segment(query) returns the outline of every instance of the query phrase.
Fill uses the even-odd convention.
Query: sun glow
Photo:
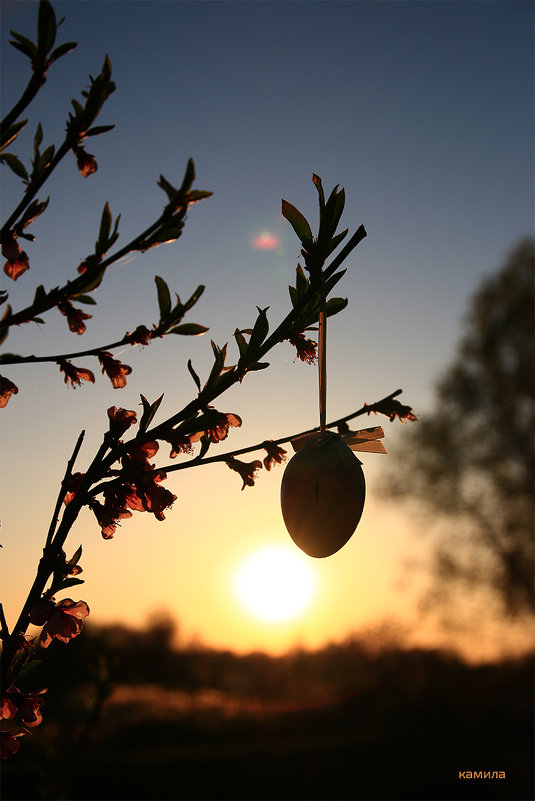
[[[316,576],[305,557],[295,550],[281,546],[267,546],[254,552],[241,563],[234,576],[234,589],[239,600],[248,612],[258,619],[271,623],[283,622],[297,617],[311,604],[316,591]]]

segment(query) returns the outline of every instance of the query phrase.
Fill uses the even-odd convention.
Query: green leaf
[[[48,0],[41,0],[39,7],[38,22],[38,52],[43,61],[46,54],[50,51],[54,44],[56,36],[56,20],[55,13],[52,6]]]
[[[32,306],[40,306],[46,301],[47,295],[43,285],[39,285],[36,289],[33,301]]]
[[[78,564],[82,554],[82,544],[76,551],[72,558],[65,564],[69,567],[72,567]]]
[[[160,175],[160,179],[156,184],[165,191],[170,201],[175,197],[178,191],[174,186],[167,181],[163,175]]]
[[[190,310],[197,302],[203,293],[205,289],[205,285],[199,285],[195,291],[188,300],[184,306],[184,313]]]
[[[185,323],[172,328],[168,333],[192,336],[196,336],[201,335],[207,332],[210,329],[200,324],[192,323]]]
[[[11,30],[10,32],[16,41],[10,41],[11,45],[30,58],[32,62],[36,60],[37,56],[37,47],[33,42],[15,31]]]
[[[90,278],[87,283],[82,286],[81,290],[81,294],[91,291],[97,288],[100,284],[107,268],[101,268],[94,276]]]
[[[90,305],[96,305],[96,300],[92,297],[88,295],[84,294],[79,295],[73,296],[73,300],[75,300],[83,304]]]
[[[29,180],[28,174],[24,166],[17,157],[13,154],[5,153],[0,156],[0,162],[5,162],[10,169],[19,177],[27,181]]]
[[[171,309],[171,298],[169,289],[164,279],[156,275],[155,280],[157,287],[157,293],[160,315],[160,324],[167,316]]]
[[[36,171],[37,171],[37,175],[41,176],[46,169],[49,165],[53,158],[55,151],[54,145],[50,145],[39,158]]]
[[[234,333],[234,336],[238,345],[239,350],[240,354],[240,357],[243,357],[247,351],[248,345],[242,332],[237,328]]]
[[[62,590],[70,587],[84,583],[84,580],[73,577],[68,577],[62,581],[61,585],[58,589]]]
[[[295,308],[298,303],[298,296],[297,289],[294,287],[290,285],[289,288],[290,297],[292,305]]]
[[[338,282],[346,273],[346,269],[340,271],[335,273],[326,280],[323,285],[324,292],[326,297]]]
[[[296,270],[296,287],[297,293],[300,297],[306,292],[310,285],[309,281],[305,275],[302,267],[299,264]]]
[[[191,359],[189,359],[187,363],[187,366],[190,373],[196,385],[199,392],[201,391],[201,383],[199,378],[192,365]]]
[[[332,298],[327,301],[326,304],[325,310],[328,317],[336,314],[343,310],[348,304],[348,298]]]
[[[147,244],[151,246],[170,243],[174,241],[180,237],[183,227],[182,223],[178,225],[164,226],[157,231],[150,238]]]
[[[205,386],[213,386],[221,373],[224,369],[227,349],[227,343],[221,348],[219,348],[212,339],[211,344],[214,355],[214,363]]]
[[[319,195],[320,215],[325,206],[325,199],[324,192],[321,179],[317,174],[313,174],[312,180],[315,185]]]
[[[333,190],[320,217],[320,224],[318,238],[324,248],[335,232],[345,205],[345,192],[343,188],[337,193],[338,184]]]
[[[269,330],[269,325],[266,313],[269,307],[263,310],[257,307],[259,313],[252,332],[249,342],[249,348],[251,353],[263,343]]]
[[[189,191],[193,182],[195,179],[195,171],[193,159],[189,157],[187,164],[186,170],[184,176],[180,189],[181,193],[185,193]]]
[[[11,364],[16,363],[23,358],[20,354],[6,353],[2,353],[0,356],[0,364]]]
[[[77,42],[67,42],[58,46],[51,54],[48,59],[48,64],[50,65],[64,55],[70,52],[77,47]]]
[[[332,238],[327,246],[324,251],[324,258],[326,259],[338,246],[343,240],[346,236],[348,232],[347,228],[337,235]]]
[[[99,243],[104,246],[107,242],[109,235],[111,227],[112,221],[112,216],[110,211],[108,202],[106,202],[102,213],[100,226],[97,247]]]
[[[140,432],[145,433],[153,419],[160,405],[163,398],[163,393],[152,405],[142,394],[140,395],[143,406],[143,413],[139,425]]]
[[[313,239],[311,229],[309,224],[305,217],[293,205],[282,199],[282,214],[292,226],[300,241],[305,247],[311,244]]]
[[[74,99],[73,98],[71,102],[74,108],[76,117],[80,117],[83,116],[84,109],[83,107],[78,100]]]
[[[85,134],[86,137],[95,136],[100,135],[109,131],[115,128],[115,125],[105,125],[101,126],[96,126],[89,129]]]
[[[268,368],[271,364],[264,362],[258,362],[248,366],[248,370],[251,371],[257,371]]]
[[[43,130],[40,122],[37,127],[36,132],[34,138],[34,151],[37,157],[38,156],[39,150],[39,146],[41,145],[43,138]]]
[[[207,452],[210,446],[211,442],[209,437],[204,435],[201,439],[201,447],[197,458],[202,459]]]
[[[21,223],[18,223],[17,228],[22,224],[23,229],[29,225],[39,216],[44,212],[47,207],[49,202],[49,197],[43,202],[39,202],[36,198],[24,212]]]
[[[25,119],[17,122],[10,126],[4,131],[2,131],[0,139],[0,152],[2,151],[13,142],[21,131],[25,126],[29,120]]]
[[[209,191],[201,190],[193,190],[188,193],[188,204],[191,205],[201,200],[213,195],[213,192]]]

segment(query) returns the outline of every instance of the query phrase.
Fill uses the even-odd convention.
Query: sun
[[[283,622],[297,617],[311,604],[316,591],[316,576],[305,557],[298,551],[282,546],[264,546],[244,559],[234,575],[234,590],[240,602],[251,615],[265,622],[274,623]]]

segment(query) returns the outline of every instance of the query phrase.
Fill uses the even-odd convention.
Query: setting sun
[[[316,590],[316,578],[312,568],[301,554],[296,550],[280,546],[267,546],[254,552],[241,563],[234,576],[234,587],[237,597],[248,612],[255,617],[266,622],[275,623],[286,621],[297,617],[310,605]]]

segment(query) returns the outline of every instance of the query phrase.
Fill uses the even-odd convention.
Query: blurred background
[[[284,527],[278,499],[283,467],[260,471],[254,489],[221,464],[169,474],[166,484],[178,497],[163,523],[137,513],[105,542],[91,512],[81,516],[71,536],[69,557],[81,543],[84,584],[78,593],[92,608],[82,636],[65,646],[53,643],[42,672],[48,689],[45,720],[5,769],[7,797],[121,798],[236,797],[291,798],[526,798],[530,797],[530,654],[533,649],[533,9],[532,3],[302,2],[80,2],[55,2],[60,41],[78,41],[78,47],[52,67],[24,132],[10,150],[29,164],[35,128],[41,121],[45,145],[61,141],[69,108],[109,53],[117,87],[98,119],[115,130],[87,142],[99,170],[84,181],[73,158],[64,160],[47,185],[50,207],[31,228],[37,243],[25,245],[32,269],[15,283],[2,279],[14,310],[27,305],[37,286],[63,284],[92,249],[105,202],[120,219],[121,246],[158,217],[167,198],[155,184],[161,174],[177,186],[190,156],[196,161],[197,187],[215,194],[192,208],[181,240],[111,267],[82,338],[68,332],[65,318],[51,312],[44,327],[24,326],[10,333],[4,351],[42,356],[102,345],[158,318],[154,274],[161,275],[184,300],[202,283],[208,288],[187,319],[210,327],[205,337],[165,339],[116,354],[133,368],[125,389],[115,390],[90,358],[72,361],[96,372],[96,383],[71,390],[54,364],[12,366],[1,371],[20,388],[2,411],[2,603],[12,626],[33,579],[61,477],[81,428],[87,431],[77,469],[89,462],[107,425],[108,406],[139,410],[140,392],[152,401],[164,393],[157,422],[183,406],[196,392],[186,362],[205,380],[211,364],[210,338],[232,350],[234,329],[250,327],[266,305],[272,329],[287,311],[300,245],[279,211],[282,197],[294,204],[316,225],[315,171],[326,187],[345,186],[347,201],[341,227],[368,229],[335,293],[349,298],[348,308],[328,324],[328,420],[337,419],[400,388],[419,421],[402,425],[379,416],[359,417],[358,427],[383,424],[388,455],[362,454],[368,497],[357,533],[341,551],[325,561],[302,557],[285,584],[285,560],[299,556]],[[271,369],[251,375],[217,403],[219,409],[241,415],[244,424],[217,447],[228,450],[317,426],[317,373],[286,343],[270,354]],[[33,0],[2,2],[1,82],[3,115],[17,100],[30,77],[25,57],[7,44],[10,29],[34,38],[38,6]],[[22,193],[20,179],[3,167],[2,214],[8,216]],[[507,781],[461,782],[459,770],[506,770]],[[275,548],[280,558],[264,560],[242,588],[250,560]],[[157,464],[171,463],[162,447]],[[72,743],[68,759],[59,744]]]

